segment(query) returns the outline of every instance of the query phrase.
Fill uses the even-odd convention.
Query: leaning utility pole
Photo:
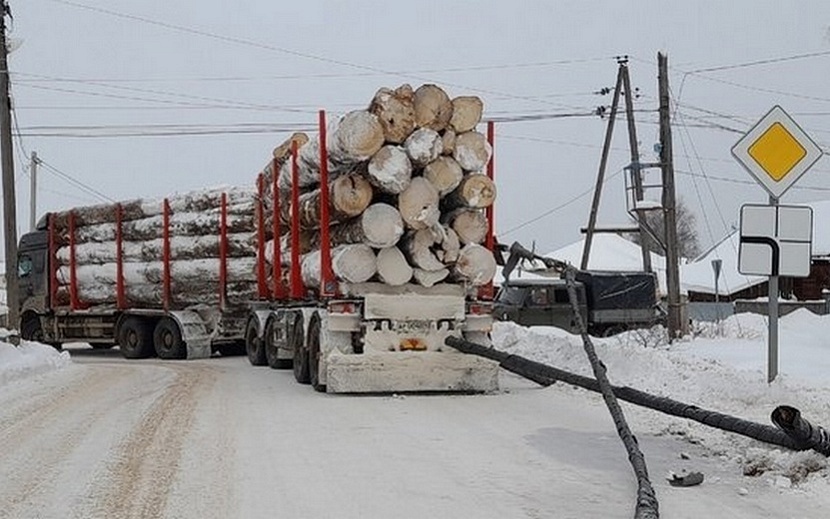
[[[39,160],[35,151],[31,151],[30,168],[29,167],[30,174],[30,227],[29,231],[34,231],[37,223],[37,167],[39,163]]]
[[[9,88],[9,76],[8,67],[5,16],[10,13],[6,0],[0,0],[2,4],[2,12],[0,12],[0,153],[2,157],[2,172],[5,260],[6,270],[6,284],[8,315],[7,328],[16,330],[19,320],[19,299],[17,273],[17,231],[13,152]]]
[[[660,159],[663,188],[662,203],[664,214],[664,236],[666,248],[666,277],[668,296],[668,322],[669,340],[672,341],[688,333],[688,324],[683,317],[683,310],[680,295],[678,241],[677,236],[675,184],[673,162],[672,137],[670,123],[670,97],[668,83],[668,75],[667,56],[658,52],[659,117],[660,127]]]

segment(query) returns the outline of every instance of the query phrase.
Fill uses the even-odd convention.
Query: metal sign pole
[[[768,383],[772,383],[778,375],[778,321],[779,311],[778,298],[779,286],[778,265],[773,265],[773,275],[769,276],[768,289],[768,301],[769,299],[768,311]],[[778,206],[779,201],[778,197],[770,196],[769,201],[770,205],[774,207]]]

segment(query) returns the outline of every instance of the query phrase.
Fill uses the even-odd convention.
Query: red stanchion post
[[[281,262],[281,248],[279,228],[280,228],[280,205],[278,185],[278,178],[279,164],[275,157],[272,161],[272,225],[273,247],[272,269],[273,287],[272,297],[276,300],[280,300],[284,298],[284,293],[282,281]]]
[[[55,225],[55,215],[51,213],[47,215],[48,221],[49,257],[48,259],[50,275],[50,307],[54,309],[58,306],[57,292],[58,288],[58,279],[57,275],[58,269],[58,263],[56,255],[57,246],[56,248]]]
[[[227,284],[227,195],[223,191],[221,198],[219,250],[220,261],[219,266],[219,303],[220,309],[224,309],[226,304]]]
[[[123,207],[119,202],[115,207],[116,215],[116,303],[119,310],[125,309],[127,305],[125,291],[123,263]]]
[[[320,293],[322,297],[333,296],[335,292],[334,276],[332,270],[329,229],[330,218],[329,213],[328,160],[327,152],[326,115],[324,110],[319,110],[320,170],[320,212],[321,216],[320,233],[321,280]]]
[[[169,311],[171,304],[171,267],[170,263],[171,259],[170,240],[170,208],[169,201],[166,197],[163,202],[163,292],[163,307],[165,311]]]
[[[291,146],[292,174],[291,197],[291,258],[290,287],[292,299],[301,299],[304,295],[304,289],[300,270],[299,215],[298,207],[299,205],[299,179],[298,156],[298,146],[296,141],[292,141]]]
[[[264,207],[264,176],[261,172],[257,178],[257,194],[258,192],[256,207],[257,235],[257,245],[258,249],[257,260],[257,291],[259,299],[266,299],[268,296],[268,291],[266,279],[265,258],[265,230]]]

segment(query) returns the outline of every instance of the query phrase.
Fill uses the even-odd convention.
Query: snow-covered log
[[[441,243],[442,237],[435,229],[420,229],[422,230],[412,231],[403,237],[401,248],[410,264],[414,267],[429,271],[437,271],[442,269],[446,266],[436,255],[432,248]]]
[[[455,131],[450,128],[448,128],[441,133],[442,144],[442,148],[441,155],[447,155],[451,156],[454,154],[457,135]]]
[[[450,272],[446,267],[436,271],[429,271],[417,268],[413,270],[413,277],[418,284],[426,287],[430,287],[444,280],[449,276]]]
[[[404,147],[409,158],[415,167],[422,167],[436,159],[441,153],[443,149],[443,144],[440,135],[434,130],[427,128],[419,128],[412,133],[404,142]]]
[[[408,187],[412,174],[412,164],[405,150],[399,146],[391,145],[385,145],[369,160],[367,171],[368,178],[372,185],[385,192],[393,194],[399,194]]]
[[[377,273],[377,261],[375,253],[367,244],[350,244],[336,247],[331,250],[331,262],[333,272],[337,280],[353,283],[362,283],[372,278]],[[316,288],[321,285],[320,258],[320,251],[316,250],[302,257],[301,269],[303,282],[307,287]]]
[[[454,266],[453,273],[455,277],[473,286],[480,286],[489,283],[494,277],[496,270],[496,263],[493,254],[486,248],[477,244],[467,244],[461,250],[457,261]]]
[[[413,275],[413,270],[407,261],[401,250],[397,246],[381,249],[377,255],[377,272],[379,280],[384,283],[391,286],[399,286],[409,282]]]
[[[483,170],[492,155],[492,148],[483,134],[475,131],[467,131],[469,132],[457,134],[453,156],[459,164],[465,171],[476,172]]]
[[[411,181],[409,186],[398,197],[398,208],[403,219],[408,227],[415,230],[428,228],[436,224],[440,218],[439,203],[439,192],[425,177],[415,177]]]
[[[369,111],[377,116],[382,127],[386,143],[399,144],[403,142],[415,128],[414,92],[409,84],[404,84],[394,90],[382,88],[376,93],[369,107]]]
[[[345,221],[361,214],[371,203],[373,192],[372,187],[365,177],[357,173],[352,173],[340,176],[329,182],[329,224],[334,224]],[[299,198],[299,219],[301,227],[307,229],[319,228],[321,220],[321,191],[319,188],[303,194]],[[291,211],[290,202],[280,206],[282,225],[290,226],[290,217]]]
[[[376,203],[369,206],[360,216],[342,224],[330,228],[330,240],[333,245],[363,243],[375,248],[384,248],[393,246],[398,242],[404,231],[404,224],[399,211],[390,205],[383,203]],[[314,248],[319,247],[319,239],[313,243]]]
[[[348,171],[355,165],[370,159],[384,144],[384,136],[383,129],[376,115],[364,110],[357,110],[349,113],[331,125],[327,139],[327,149],[329,164],[329,172],[333,177]],[[298,150],[298,180],[300,188],[308,188],[320,182],[320,147],[319,136],[315,136]],[[290,190],[292,183],[292,160],[284,163],[280,170],[278,185],[281,190]]]

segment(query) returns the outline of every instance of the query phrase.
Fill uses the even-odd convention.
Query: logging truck
[[[76,208],[47,215],[35,231],[20,238],[21,336],[46,343],[87,342],[96,347],[119,345],[125,357],[204,358],[216,351],[246,353],[251,364],[293,369],[296,380],[330,392],[442,391],[489,391],[497,388],[497,364],[444,347],[444,340],[451,335],[486,344],[492,322],[492,281],[496,267],[493,252],[492,204],[495,198],[492,156],[493,126],[489,123],[486,136],[476,130],[484,106],[477,97],[450,98],[436,85],[423,85],[415,90],[405,84],[396,90],[379,89],[367,110],[352,111],[327,127],[325,112],[320,111],[318,135],[294,134],[276,149],[251,188],[216,189],[179,195],[156,201],[141,200]]]

